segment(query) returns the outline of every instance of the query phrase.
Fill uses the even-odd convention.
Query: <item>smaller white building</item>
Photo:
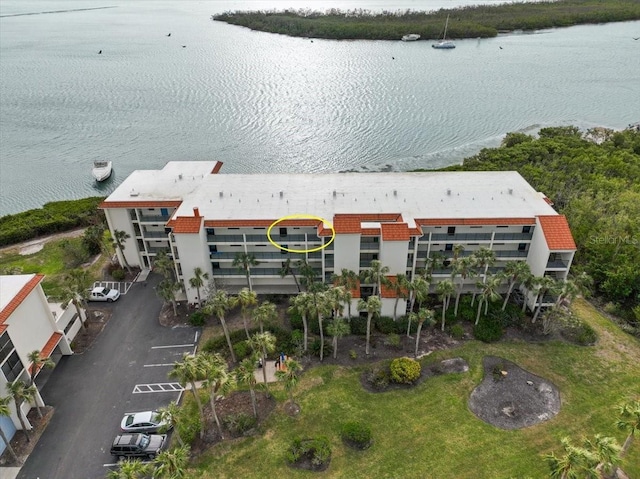
[[[27,355],[38,349],[42,357],[49,358],[56,362],[64,355],[73,354],[70,343],[82,325],[73,305],[63,310],[59,305],[52,305],[48,302],[41,285],[44,276],[35,274],[0,276],[0,396],[8,396],[7,384],[17,380],[30,384],[31,364]],[[16,430],[22,428],[12,402],[12,417],[0,417],[0,425],[7,438],[12,438]],[[23,419],[33,405],[24,403],[21,408]],[[3,451],[6,445],[0,440],[0,455]],[[43,405],[42,398],[38,395],[35,403]],[[24,421],[29,429],[31,426],[28,421]],[[40,385],[36,376],[36,385]]]

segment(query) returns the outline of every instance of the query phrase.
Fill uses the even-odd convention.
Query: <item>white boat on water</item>
[[[421,36],[418,34],[407,34],[402,37],[401,40],[406,42],[411,41],[415,41],[419,40]]]
[[[448,24],[449,19],[449,15],[448,15],[446,20],[443,37],[440,41],[434,44],[432,44],[432,47],[438,49],[451,49],[455,48],[455,44],[453,41],[449,40],[446,39]]]
[[[111,176],[112,172],[112,161],[96,160],[93,165],[92,174],[96,181],[100,182],[105,180]]]

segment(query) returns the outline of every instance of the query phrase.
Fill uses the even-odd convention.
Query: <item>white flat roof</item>
[[[372,213],[401,213],[406,221],[412,218],[482,218],[529,217],[558,214],[516,171],[458,172],[395,172],[373,173],[299,174],[209,174],[217,162],[169,162],[163,170],[135,171],[109,197],[107,201],[133,201],[181,199],[182,203],[175,216],[193,216],[193,208],[198,207],[201,215],[208,219],[275,219],[294,214],[305,214],[330,219],[337,213],[359,214]],[[135,197],[129,196],[132,189],[139,194]]]
[[[26,275],[4,275],[0,276],[0,311],[2,311],[15,297],[20,291],[36,274],[28,274]]]

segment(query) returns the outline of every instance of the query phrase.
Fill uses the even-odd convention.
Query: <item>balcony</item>
[[[528,251],[506,250],[507,251],[503,250],[499,251],[495,251],[495,254],[497,258],[526,258],[528,255]]]
[[[143,234],[144,238],[159,238],[168,239],[168,235],[166,232],[162,231],[143,231]]]
[[[170,253],[170,251],[168,245],[167,246],[161,247],[157,247],[147,246],[146,251],[150,254],[156,254],[162,252]]]
[[[447,234],[432,234],[431,238],[431,242],[439,241],[444,242],[451,243],[455,243],[473,241],[491,241],[491,233],[459,233],[451,235]]]
[[[533,234],[531,231],[530,233],[496,233],[494,237],[494,241],[503,241],[507,240],[522,241],[531,241]]]
[[[221,235],[215,234],[217,235],[207,235],[207,243],[243,243],[244,239],[243,235]],[[266,238],[265,241],[266,243]]]
[[[149,223],[160,223],[164,224],[168,221],[169,221],[170,216],[168,215],[164,216],[160,215],[139,215],[139,220],[142,224],[142,222]]]
[[[556,259],[554,260],[549,260],[547,263],[546,269],[565,269],[568,267],[569,263],[570,262]]]

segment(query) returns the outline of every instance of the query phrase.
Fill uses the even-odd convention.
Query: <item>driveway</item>
[[[119,432],[119,423],[125,412],[158,408],[178,398],[179,392],[172,388],[156,388],[155,384],[176,382],[166,377],[172,364],[181,358],[184,353],[193,351],[196,329],[188,327],[169,329],[159,325],[158,320],[161,304],[153,288],[161,278],[151,274],[145,283],[137,283],[116,302],[108,306],[113,308],[113,315],[91,349],[83,354],[63,357],[55,369],[42,391],[45,403],[55,408],[54,416],[19,474],[17,479],[83,479],[104,478],[115,459],[108,453],[112,441]]]

